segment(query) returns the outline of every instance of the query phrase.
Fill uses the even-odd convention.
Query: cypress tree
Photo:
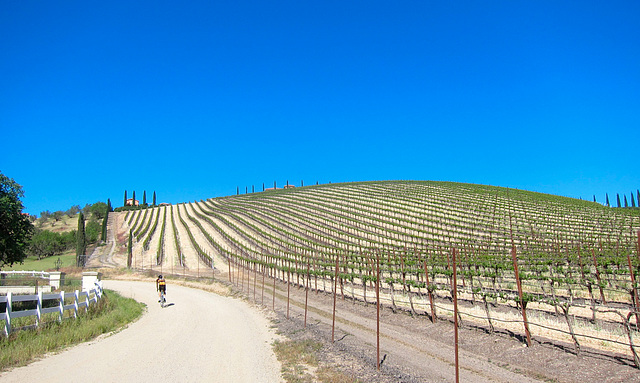
[[[617,195],[617,207],[620,208],[621,206],[621,202],[620,197],[618,192]]]
[[[153,205],[155,206],[157,205],[156,201],[157,203],[156,198],[156,193],[154,190],[153,195]]]
[[[596,202],[596,197],[594,193],[593,198],[593,202]]]
[[[127,267],[130,268],[131,268],[132,262],[132,240],[133,234],[132,230],[130,230],[128,242],[128,248]]]
[[[636,207],[635,203],[635,199],[633,193],[631,193],[631,207]]]
[[[627,197],[628,196],[624,195],[624,207],[627,208],[628,206],[628,202]]]
[[[610,205],[609,196],[608,198],[608,193],[606,193],[606,206],[609,207]]]
[[[103,219],[102,226],[102,241],[105,242],[106,242],[107,238],[107,226],[109,211],[110,211],[108,207],[107,210]]]
[[[126,206],[127,202],[127,192],[125,189],[124,196],[124,201],[123,206]]]
[[[262,184],[263,188],[263,193],[265,190],[265,184],[264,183]]]
[[[147,190],[143,191],[143,205],[146,206],[146,191]]]
[[[78,215],[78,229],[76,235],[76,265],[81,268],[80,257],[81,255],[85,255],[86,251],[86,243],[85,224],[84,215],[81,210]]]
[[[133,191],[132,202],[132,206],[135,206],[135,198],[136,200],[135,190]]]
[[[113,212],[113,209],[109,198],[107,201],[107,212]]]

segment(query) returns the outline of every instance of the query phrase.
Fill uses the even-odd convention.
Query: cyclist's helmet
[[[162,279],[162,275],[158,275],[158,279]]]

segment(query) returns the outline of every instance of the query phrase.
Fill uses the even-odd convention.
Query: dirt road
[[[147,304],[148,310],[141,319],[119,333],[94,341],[82,344],[24,367],[18,368],[0,375],[0,382],[46,381],[51,382],[157,382],[166,381],[207,382],[281,382],[280,366],[272,350],[271,344],[276,337],[269,321],[255,308],[240,300],[221,296],[196,289],[169,285],[167,296],[168,307],[161,309],[158,302],[153,282],[115,281],[107,280],[104,284],[104,288],[114,290]]]

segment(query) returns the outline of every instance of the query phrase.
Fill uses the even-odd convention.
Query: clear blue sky
[[[232,194],[246,186],[297,184],[397,179],[458,181],[518,188],[591,200],[594,194],[601,203],[605,194],[630,193],[640,188],[639,152],[640,130],[640,2],[636,1],[314,1],[157,1],[64,2],[7,0],[0,2],[0,171],[23,186],[25,211],[34,214],[110,199],[115,207],[122,205],[124,191],[158,195],[158,202],[176,203]]]

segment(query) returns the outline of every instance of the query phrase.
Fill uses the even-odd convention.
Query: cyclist
[[[161,301],[163,292],[165,295],[166,293],[166,282],[162,275],[158,275],[158,277],[156,281],[156,284],[157,290],[159,294],[159,302]]]

